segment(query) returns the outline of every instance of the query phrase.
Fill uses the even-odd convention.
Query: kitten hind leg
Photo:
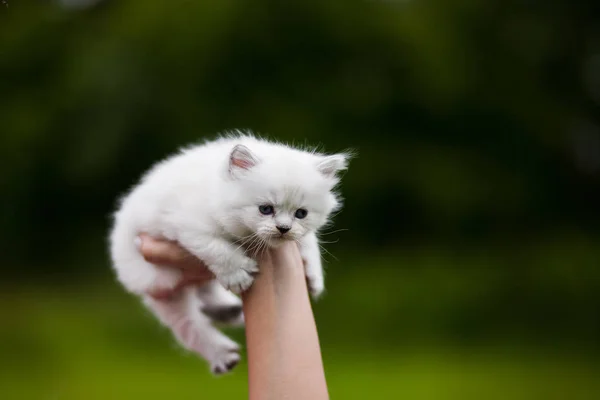
[[[318,243],[316,235],[313,233],[305,236],[300,243],[300,252],[304,263],[305,271],[309,292],[313,298],[317,298],[321,296],[324,291],[324,275]]]
[[[211,325],[210,319],[198,310],[198,300],[195,292],[196,288],[188,288],[177,297],[169,300],[158,300],[148,297],[143,298],[145,303],[157,316],[162,323],[171,329],[174,335],[183,347],[200,355],[210,363],[211,371],[217,375],[225,373],[234,368],[240,360],[239,345]]]
[[[234,326],[243,326],[244,322],[241,299],[225,289],[218,281],[214,280],[198,288],[197,293],[199,299],[201,303],[200,311],[210,318],[215,322],[222,323]]]

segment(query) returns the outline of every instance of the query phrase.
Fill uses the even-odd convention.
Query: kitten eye
[[[305,209],[304,209],[301,208],[296,210],[295,215],[296,218],[301,219],[305,218],[307,215],[308,211]]]
[[[272,205],[260,205],[258,208],[260,213],[264,215],[270,215],[274,213],[274,209]]]

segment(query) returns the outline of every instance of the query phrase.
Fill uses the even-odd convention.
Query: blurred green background
[[[186,144],[235,128],[250,129],[280,140],[321,145],[330,152],[352,147],[360,153],[342,182],[347,205],[326,237],[328,293],[315,307],[331,397],[342,399],[599,399],[600,387],[600,5],[594,1],[435,0],[289,1],[111,0],[7,1],[0,3],[0,226],[3,259],[0,298],[0,398],[58,400],[246,398],[246,364],[230,376],[214,379],[203,362],[184,353],[149,314],[113,281],[105,240],[115,201],[149,165]],[[242,342],[242,331],[231,331]]]

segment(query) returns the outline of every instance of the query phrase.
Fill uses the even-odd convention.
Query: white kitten
[[[339,181],[337,173],[347,167],[348,154],[325,155],[300,150],[241,134],[222,138],[199,146],[190,147],[154,166],[122,201],[121,208],[115,215],[114,227],[110,237],[112,259],[119,281],[130,291],[143,297],[144,302],[173,333],[185,347],[200,354],[210,362],[212,371],[217,374],[229,371],[239,360],[239,346],[211,325],[216,320],[242,321],[240,300],[225,288],[238,293],[249,288],[258,270],[257,262],[251,257],[267,247],[274,247],[288,240],[295,240],[299,245],[311,294],[318,297],[324,289],[324,279],[316,233],[328,220],[329,215],[341,205],[333,190]],[[181,279],[179,271],[147,263],[133,242],[140,232],[176,241],[206,263],[217,279],[201,288],[188,288],[176,299],[158,301],[144,294],[153,289],[167,289],[175,287]]]

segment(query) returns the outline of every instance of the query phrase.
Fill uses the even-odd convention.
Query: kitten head
[[[232,183],[236,186],[238,199],[233,207],[231,214],[243,230],[243,236],[253,235],[257,243],[264,243],[270,246],[276,246],[287,240],[297,240],[309,233],[314,232],[326,224],[331,213],[341,206],[340,200],[334,190],[339,181],[338,173],[347,168],[349,155],[344,153],[329,155],[325,155],[302,151],[280,145],[259,143],[252,149],[243,145],[237,145],[232,149],[229,160],[229,174]]]

